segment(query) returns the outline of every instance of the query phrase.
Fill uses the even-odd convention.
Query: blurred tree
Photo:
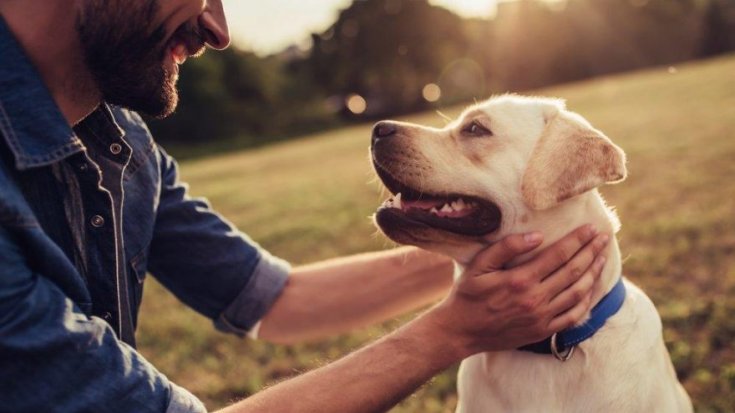
[[[287,64],[275,56],[262,58],[252,53],[239,50],[233,47],[221,52],[210,52],[199,58],[190,60],[182,67],[179,82],[180,102],[175,115],[163,120],[149,120],[149,126],[159,141],[166,143],[181,143],[205,146],[218,142],[214,147],[223,147],[224,142],[239,146],[258,146],[278,138],[321,128],[334,124],[334,114],[325,107],[324,100],[302,69],[289,70]]]
[[[268,84],[268,75],[265,65],[256,56],[234,49],[230,49],[217,53],[207,53],[200,58],[190,60],[186,65],[182,66],[179,81],[180,103],[175,114],[166,120],[148,122],[152,130],[162,142],[204,143],[222,139],[227,139],[238,133],[258,134],[264,131],[265,127],[261,118],[267,111],[273,97],[272,87]]]
[[[707,10],[704,17],[704,34],[702,39],[700,55],[704,57],[720,54],[735,49],[735,1],[731,0],[711,0],[707,6]]]
[[[263,57],[233,48],[223,52],[211,52],[182,66],[180,82],[180,105],[175,115],[163,121],[150,121],[150,126],[160,141],[205,145],[208,149],[254,146],[331,126],[346,120],[389,116],[439,105],[484,98],[492,93],[522,90],[655,65],[669,65],[681,61],[735,50],[735,0],[520,0],[499,2],[495,19],[463,19],[444,8],[433,6],[426,0],[353,0],[328,30],[312,36],[313,44],[310,51],[292,47],[274,56]],[[350,94],[359,94],[367,100],[367,110],[358,117],[346,109],[345,100]],[[421,93],[431,83],[437,103],[430,103]]]
[[[336,23],[322,34],[313,36],[313,46],[309,61],[315,81],[328,93],[343,96],[354,93],[364,96],[368,102],[367,114],[382,115],[417,109],[425,103],[421,98],[421,92],[425,85],[437,82],[444,68],[451,62],[464,56],[469,45],[464,31],[462,19],[445,9],[431,6],[427,0],[373,0],[369,1],[355,1],[346,9],[341,12]]]

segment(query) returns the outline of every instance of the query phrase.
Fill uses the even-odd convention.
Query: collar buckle
[[[550,339],[550,346],[552,355],[558,360],[562,362],[566,362],[573,356],[576,345],[571,345],[559,352],[557,341],[558,333],[554,333]]]

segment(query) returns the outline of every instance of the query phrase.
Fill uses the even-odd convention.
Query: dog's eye
[[[469,136],[479,137],[482,136],[492,136],[491,130],[490,131],[477,121],[473,121],[462,129],[462,133]]]

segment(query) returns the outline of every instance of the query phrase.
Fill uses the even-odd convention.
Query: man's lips
[[[200,29],[188,23],[184,23],[174,33],[168,43],[168,50],[174,62],[178,65],[183,64],[189,56],[197,56],[204,52],[205,40],[202,36]]]
[[[171,55],[175,63],[179,65],[183,64],[186,60],[188,58],[189,54],[187,46],[183,43],[175,42],[170,49]]]

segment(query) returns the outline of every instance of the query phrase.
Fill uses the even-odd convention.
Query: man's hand
[[[508,270],[503,269],[504,265],[517,257],[538,247],[542,241],[542,235],[537,233],[509,236],[496,244],[479,253],[457,281],[450,295],[439,305],[426,314],[438,327],[455,338],[448,341],[461,347],[457,350],[464,353],[465,357],[478,352],[514,349],[526,344],[542,340],[579,322],[590,309],[592,288],[604,268],[605,258],[598,255],[609,241],[609,236],[605,234],[600,235],[590,226],[583,226],[551,246],[529,262]]]

